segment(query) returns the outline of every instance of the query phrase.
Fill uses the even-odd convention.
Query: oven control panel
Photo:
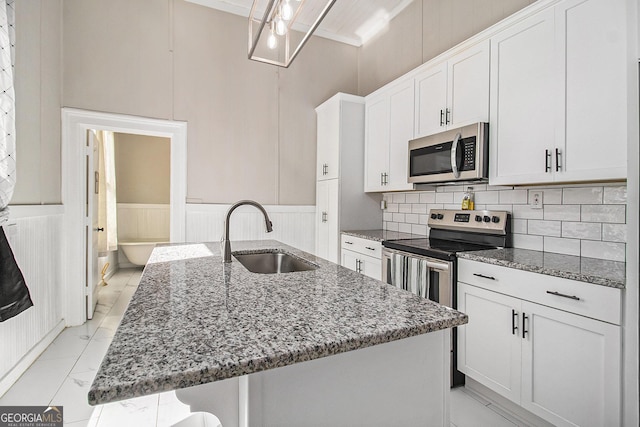
[[[471,210],[462,210],[432,209],[429,214],[428,223],[428,227],[439,229],[456,230],[496,234],[506,234],[507,230],[509,213],[505,211]]]

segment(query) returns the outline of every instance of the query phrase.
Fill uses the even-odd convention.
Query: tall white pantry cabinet
[[[364,193],[364,114],[365,102],[363,97],[338,93],[316,108],[317,120],[317,175],[316,198],[316,255],[340,265],[340,230],[355,230],[378,229],[382,227],[382,212],[380,208],[381,195]]]

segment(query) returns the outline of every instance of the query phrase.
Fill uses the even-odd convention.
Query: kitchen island
[[[204,410],[215,414],[225,427],[241,425],[448,425],[449,355],[449,328],[466,323],[467,315],[424,299],[275,241],[233,242],[233,252],[250,253],[267,249],[287,252],[318,268],[308,271],[273,274],[252,273],[236,260],[223,264],[219,244],[187,244],[162,246],[155,249],[89,392],[89,403],[94,405],[172,390],[194,410]]]

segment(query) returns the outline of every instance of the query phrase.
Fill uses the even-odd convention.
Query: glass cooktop
[[[437,239],[422,238],[410,239],[387,240],[382,243],[384,247],[429,257],[445,260],[454,260],[456,257],[456,253],[467,251],[492,249],[493,247],[471,243]]]

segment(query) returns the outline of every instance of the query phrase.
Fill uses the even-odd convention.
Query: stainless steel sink
[[[276,250],[267,250],[262,252],[244,253],[233,253],[233,256],[248,270],[254,273],[266,274],[285,273],[314,270],[318,268],[318,266],[282,251]]]

